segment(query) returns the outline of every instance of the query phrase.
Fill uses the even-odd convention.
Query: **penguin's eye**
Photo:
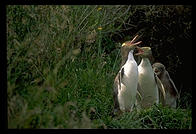
[[[163,72],[164,70],[164,68],[160,68],[160,72]]]

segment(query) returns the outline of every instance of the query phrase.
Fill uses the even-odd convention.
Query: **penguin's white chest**
[[[138,78],[138,82],[141,88],[141,92],[143,93],[142,99],[143,97],[142,104],[144,107],[148,107],[154,104],[154,103],[158,103],[159,101],[158,89],[157,85],[155,81],[154,74],[153,70],[150,64],[148,64],[145,66],[139,65],[138,68],[139,77]]]
[[[137,62],[136,64],[135,60],[129,60],[131,61],[127,61],[123,67],[124,69],[124,73],[120,83],[121,87],[118,92],[118,98],[120,109],[123,111],[131,111],[136,101],[136,95],[138,80],[138,71]]]
[[[150,67],[146,66],[147,67],[138,66],[139,78],[139,82],[143,87],[143,88],[147,89],[151,87],[153,87],[157,84],[155,84],[155,80],[153,71]]]

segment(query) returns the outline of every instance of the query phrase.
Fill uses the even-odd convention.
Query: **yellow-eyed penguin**
[[[150,47],[140,47],[142,48],[137,47],[139,51],[138,52],[136,55],[141,56],[142,59],[138,67],[138,91],[141,93],[142,99],[139,103],[142,109],[143,108],[148,108],[154,104],[157,104],[161,101],[158,99],[163,98],[164,100],[165,96],[165,91],[163,86],[161,82],[157,76],[155,74],[153,70],[150,62],[149,59],[152,55],[152,52]]]
[[[154,63],[152,66],[154,71],[161,81],[165,89],[166,94],[166,98],[165,99],[162,103],[166,106],[166,105],[173,108],[176,108],[176,102],[179,96],[178,90],[177,89],[172,79],[171,79],[169,74],[165,67],[162,63],[156,62],[158,63]]]
[[[134,58],[133,53],[134,50],[136,46],[137,45],[141,43],[141,41],[137,42],[135,42],[137,37],[136,35],[132,41],[128,41],[122,44],[121,51],[122,60],[121,64],[121,68],[116,77],[114,81],[114,90],[113,94],[114,98],[114,112],[117,112],[118,110],[125,111],[132,111],[134,106],[136,102],[136,98],[138,78],[138,69],[137,64]]]

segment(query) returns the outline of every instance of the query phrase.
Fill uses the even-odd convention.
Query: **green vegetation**
[[[145,9],[151,9],[151,6],[64,6],[15,6],[11,5],[7,7],[7,77],[8,109],[8,128],[161,128],[192,129],[192,111],[191,104],[187,102],[183,109],[180,105],[176,110],[160,106],[153,106],[152,108],[132,113],[124,113],[116,117],[112,117],[113,104],[112,87],[115,76],[119,69],[120,61],[119,51],[120,43],[114,39],[116,35],[121,35],[125,24],[129,25],[126,30],[136,27],[127,22],[128,18],[134,14],[137,10]],[[191,94],[188,94],[181,99],[182,103],[189,101]],[[124,37],[125,40],[132,37]],[[147,14],[150,16],[151,10]]]

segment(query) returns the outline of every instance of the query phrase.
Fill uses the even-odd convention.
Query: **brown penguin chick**
[[[176,102],[179,97],[179,94],[177,89],[173,81],[170,77],[169,73],[168,72],[163,64],[156,62],[158,63],[154,63],[152,66],[155,73],[161,81],[165,89],[166,94],[165,101],[162,102],[164,106],[168,106],[174,108],[176,108]]]
[[[137,45],[141,43],[141,41],[137,42],[135,42],[135,41],[138,36],[135,36],[133,40],[132,41],[128,41],[122,44],[121,53],[122,59],[121,66],[120,70],[115,78],[113,88],[114,88],[113,92],[114,102],[114,113],[118,112],[119,110],[124,111],[131,111],[133,108],[135,104],[137,91],[137,79],[138,75],[137,64],[134,59],[133,54],[133,52]]]

